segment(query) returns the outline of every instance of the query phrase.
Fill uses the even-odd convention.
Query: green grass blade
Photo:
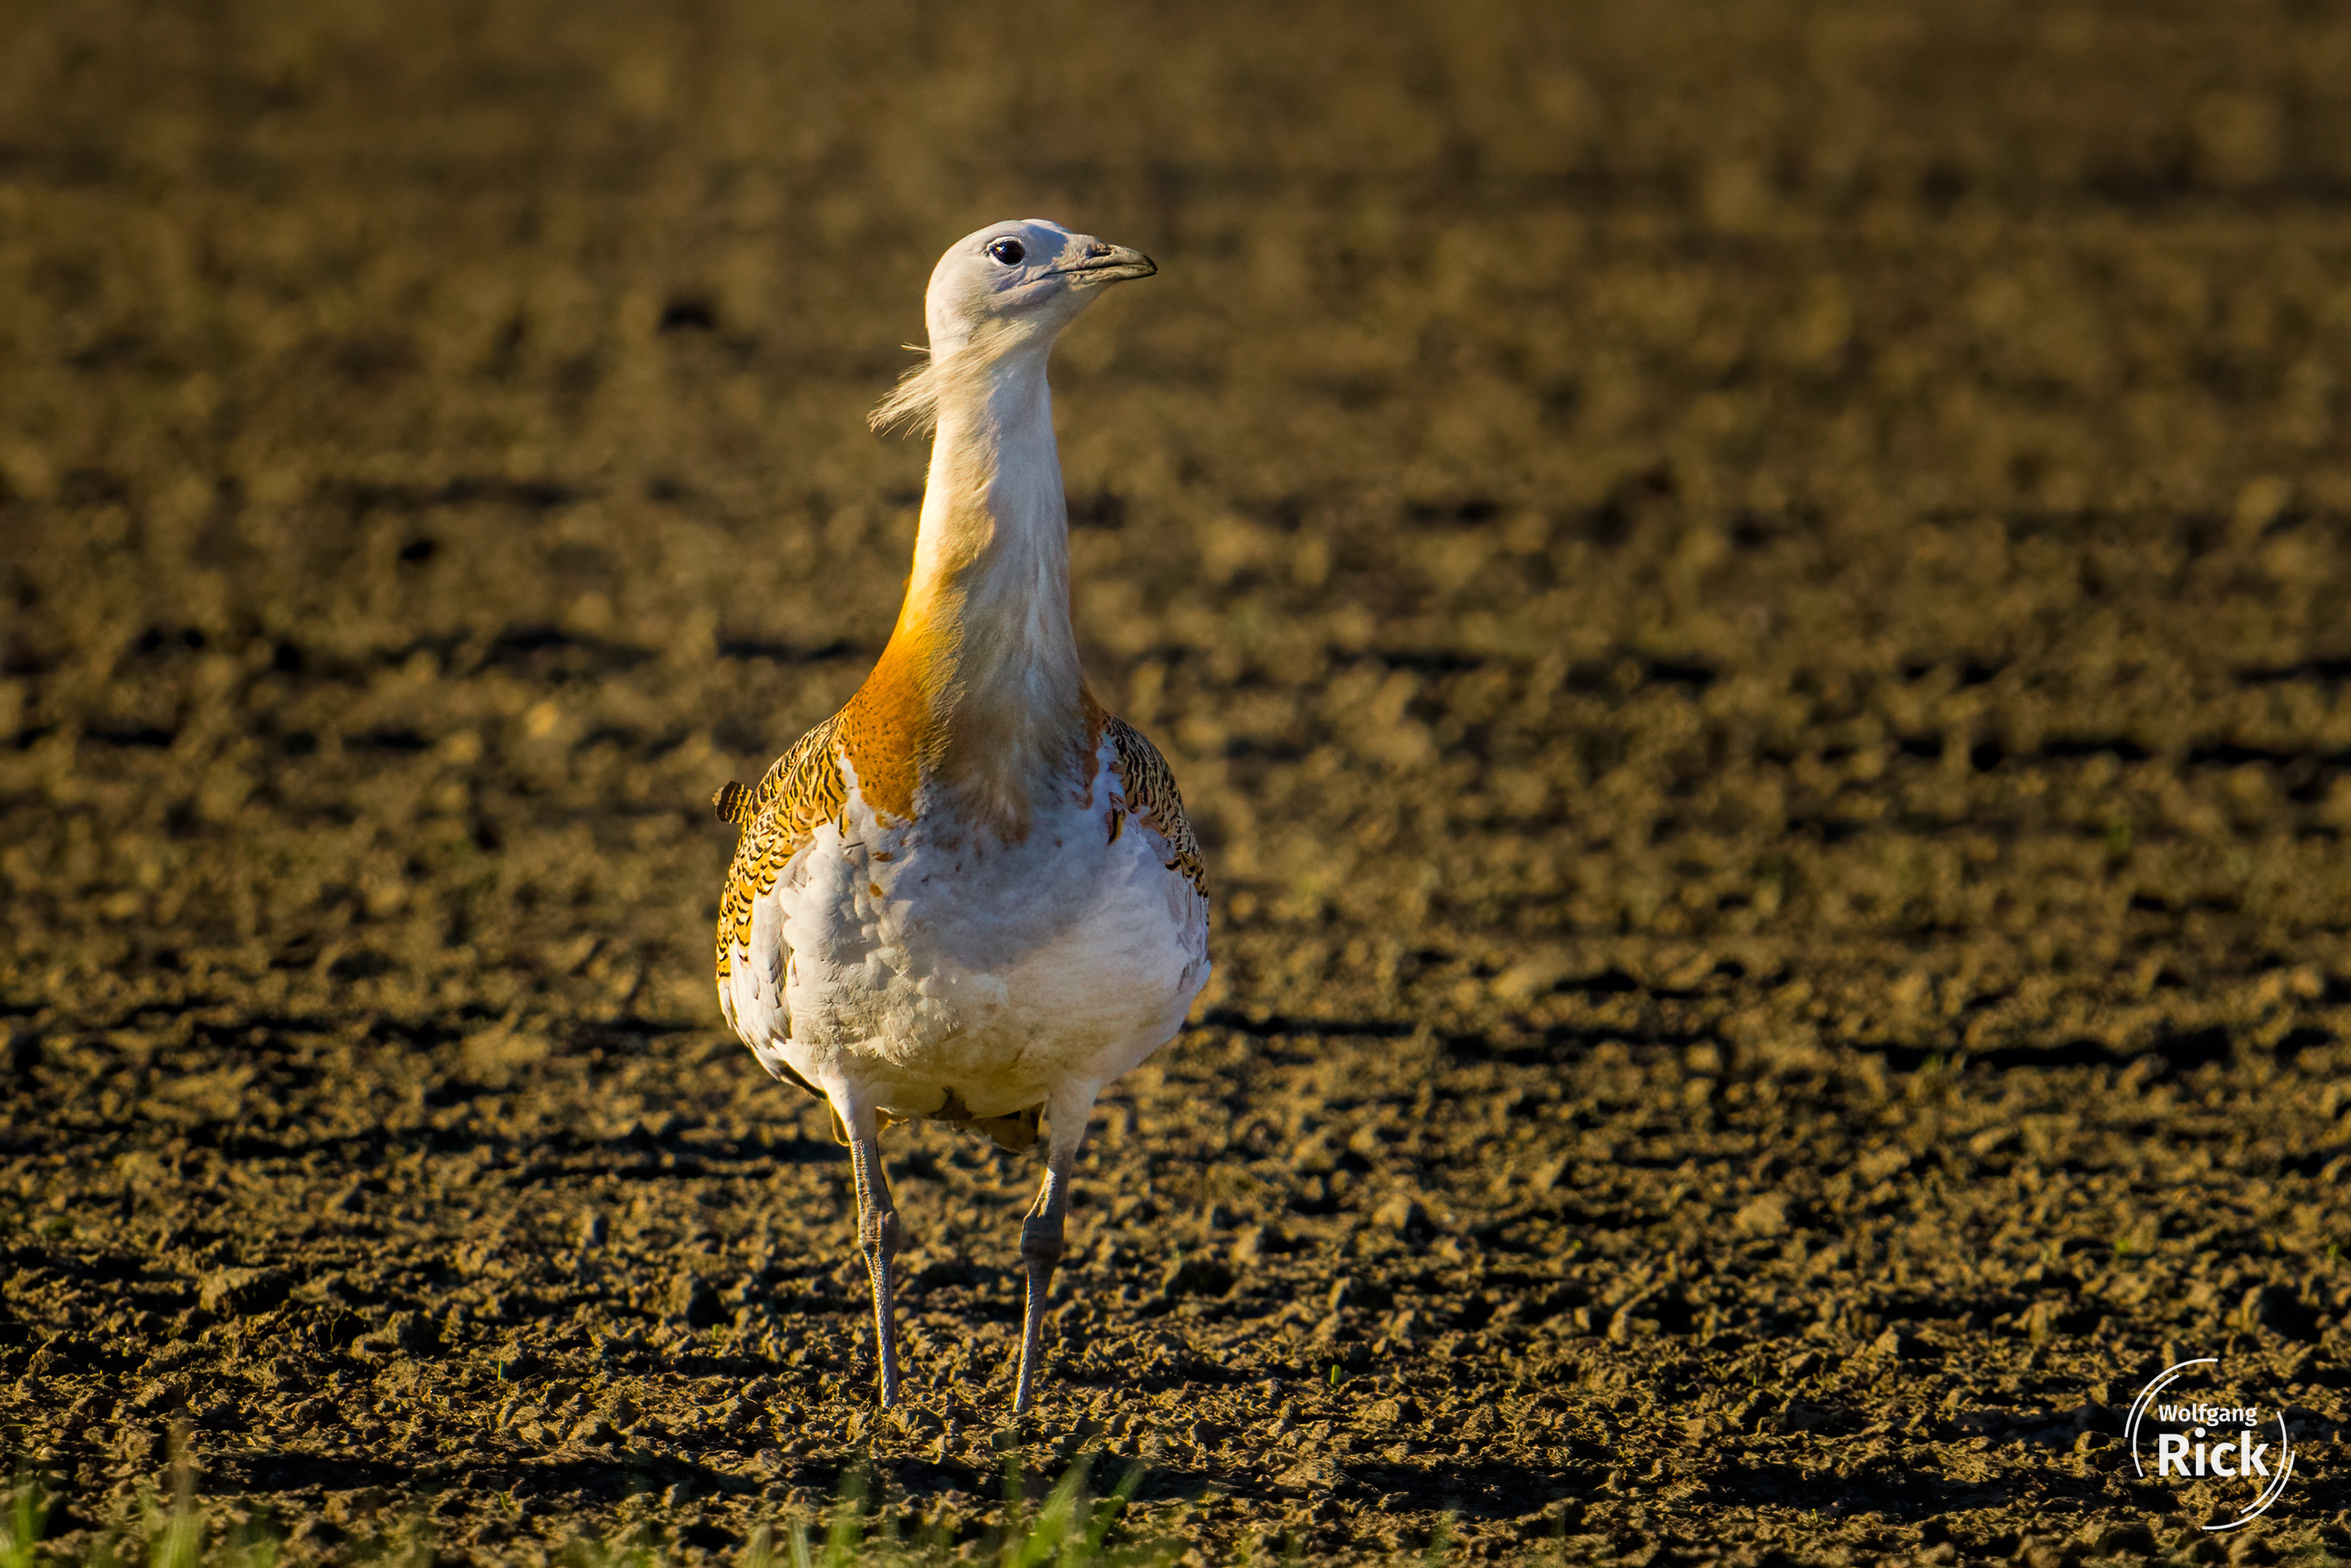
[[[1424,1558],[1425,1568],[1438,1568],[1451,1554],[1454,1531],[1454,1514],[1447,1513],[1440,1517],[1432,1531],[1427,1549]]]
[[[0,1568],[33,1568],[36,1548],[44,1532],[50,1501],[41,1491],[37,1481],[29,1475],[20,1475],[13,1492],[5,1532],[0,1535]]]
[[[1146,1471],[1145,1462],[1138,1459],[1131,1464],[1112,1493],[1095,1507],[1092,1524],[1085,1538],[1084,1545],[1088,1555],[1099,1555],[1104,1547],[1108,1535],[1132,1500]]]

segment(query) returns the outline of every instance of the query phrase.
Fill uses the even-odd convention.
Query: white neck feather
[[[1084,693],[1071,615],[1066,508],[1045,365],[1050,342],[966,345],[938,370],[935,434],[905,612],[938,653],[933,711],[946,778],[1024,825],[1035,790],[1065,770],[1083,743]],[[967,357],[1001,347],[983,367]]]

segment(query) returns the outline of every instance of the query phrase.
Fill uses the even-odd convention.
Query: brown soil
[[[877,1429],[844,1165],[816,1107],[768,1080],[718,1027],[706,936],[732,837],[705,807],[854,688],[895,610],[923,453],[865,434],[940,246],[988,217],[1038,211],[1152,251],[1164,273],[1101,306],[1059,361],[1081,621],[1096,685],[1175,761],[1211,857],[1218,974],[1193,1030],[1107,1098],[1086,1156],[1034,1470],[1084,1449],[1155,1455],[1149,1490],[1206,1542],[1294,1532],[1313,1555],[1419,1547],[1447,1511],[1476,1552],[1559,1535],[1582,1557],[2031,1562],[2190,1546],[2220,1493],[2126,1482],[2114,1411],[2165,1361],[2213,1353],[2299,1424],[2298,1479],[2239,1554],[2351,1543],[2335,1429],[2351,1309],[2342,1080],[2351,1062],[2351,14],[2296,5],[906,6],[52,2],[0,28],[0,1445],[64,1490],[68,1531],[122,1518],[181,1415],[223,1518],[269,1512],[308,1560],[423,1510],[450,1556],[487,1562],[643,1523],[715,1553],[870,1455],[917,1514],[977,1527],[998,1496],[1019,1219],[1036,1165],[931,1128],[893,1134],[910,1223],[911,1418]]]

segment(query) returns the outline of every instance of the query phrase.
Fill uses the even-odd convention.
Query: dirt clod
[[[199,1305],[207,1312],[222,1316],[246,1317],[256,1315],[285,1301],[294,1284],[293,1276],[283,1269],[225,1269],[204,1277],[198,1291]]]

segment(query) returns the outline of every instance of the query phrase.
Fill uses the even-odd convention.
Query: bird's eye
[[[1025,247],[1018,239],[1005,238],[994,242],[987,247],[988,254],[1000,264],[1009,267],[1018,266],[1025,260]]]

